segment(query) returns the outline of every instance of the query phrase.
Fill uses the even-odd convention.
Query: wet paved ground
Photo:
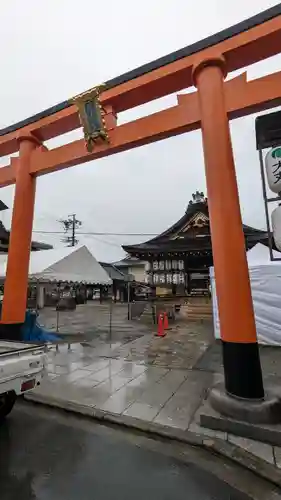
[[[89,335],[88,340],[84,342],[71,344],[71,351],[64,345],[59,346],[59,352],[53,348],[49,353],[48,374],[41,386],[28,396],[49,404],[59,402],[61,407],[73,402],[93,410],[117,415],[123,418],[136,418],[157,424],[227,440],[247,450],[273,465],[281,468],[281,448],[258,442],[203,428],[198,423],[209,390],[214,384],[222,379],[222,368],[220,346],[213,341],[212,323],[188,322],[172,326],[164,338],[155,337],[150,328],[137,322],[127,322],[125,306],[116,306],[113,318],[111,335],[106,330],[108,305],[106,312],[103,306],[96,305],[79,306],[74,313],[64,313],[63,329],[77,335],[79,323],[80,331],[87,326],[90,332],[91,321],[100,327],[99,333]],[[266,347],[261,349],[261,357],[265,379],[281,388],[281,349]],[[45,310],[45,325],[50,327],[55,317],[55,311]]]
[[[210,456],[201,450],[186,447],[181,453],[170,445],[157,442],[97,425],[91,422],[20,403],[4,424],[0,428],[0,500],[112,500],[117,498],[124,500],[142,500],[147,497],[156,500],[245,500],[250,498],[227,484],[214,475],[216,470],[223,474],[224,465],[215,457]],[[277,493],[265,483],[230,464],[225,469],[225,479],[233,485],[238,482],[244,492],[255,491],[255,498],[278,499]],[[185,460],[179,459],[185,455]]]
[[[65,337],[75,339],[83,338],[88,340],[105,341],[107,342],[110,338],[115,341],[120,340],[130,340],[151,332],[151,327],[139,323],[129,322],[127,318],[128,312],[127,304],[123,304],[119,303],[115,304],[108,302],[101,304],[97,301],[91,301],[86,304],[78,306],[75,311],[61,311],[57,313],[54,308],[48,307],[40,311],[39,318],[40,324],[52,331],[57,331]]]
[[[66,345],[60,345],[58,351],[53,347],[49,354],[48,365],[48,375],[39,387],[31,395],[56,398],[63,401],[71,401],[107,412],[116,413],[182,429],[197,426],[192,421],[195,413],[211,386],[217,379],[217,375],[203,371],[195,372],[191,369],[208,345],[199,335],[205,333],[198,328],[197,341],[192,341],[192,329],[186,328],[191,334],[190,343],[186,343],[183,350],[181,332],[170,331],[166,339],[157,338],[152,335],[146,335],[124,344],[120,341],[111,343],[100,342],[73,343],[69,352]],[[176,344],[180,354],[177,356]],[[172,337],[169,342],[168,336]]]

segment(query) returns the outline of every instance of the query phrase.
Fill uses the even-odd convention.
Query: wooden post
[[[14,199],[12,221],[9,245],[8,258],[1,321],[2,325],[17,325],[23,323],[25,319],[27,297],[28,275],[32,234],[35,197],[36,178],[29,174],[30,161],[33,152],[40,143],[32,134],[18,137],[19,145],[19,160],[16,173],[15,195]]]
[[[229,125],[225,104],[224,87],[224,73],[225,63],[223,57],[217,57],[209,60],[205,60],[194,68],[193,73],[194,82],[197,86],[199,98],[208,200],[217,295],[222,343],[225,378],[225,386],[227,393],[241,398],[252,399],[262,399],[264,394],[255,323],[242,223],[240,210],[239,199]]]

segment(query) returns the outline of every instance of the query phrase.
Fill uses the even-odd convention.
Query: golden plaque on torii
[[[109,143],[104,116],[99,97],[104,85],[99,85],[90,90],[83,93],[71,99],[71,102],[75,104],[78,108],[81,124],[83,128],[87,151],[92,153],[95,143],[100,139]]]

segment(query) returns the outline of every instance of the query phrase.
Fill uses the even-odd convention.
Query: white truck
[[[40,346],[21,342],[5,341],[0,341],[0,422],[10,413],[15,403],[17,396],[21,395],[29,391],[33,390],[36,386],[40,384],[45,372],[47,359],[46,347],[44,345]]]

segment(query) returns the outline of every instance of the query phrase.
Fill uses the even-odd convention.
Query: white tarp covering
[[[251,288],[255,314],[258,342],[262,344],[275,345],[281,345],[281,261],[270,261],[269,250],[270,249],[259,243],[247,252],[247,256],[250,278]],[[213,314],[215,337],[220,339],[220,330],[214,274],[213,266],[210,270],[211,287],[213,310]],[[274,252],[275,257],[281,257],[281,253]]]
[[[57,249],[46,250],[31,252],[29,270],[29,278],[41,281],[59,282],[60,281],[107,285],[112,283],[112,281],[104,269],[97,261],[89,249],[84,245],[75,247],[65,247]],[[4,279],[6,275],[7,259],[7,253],[0,256],[0,278]]]

